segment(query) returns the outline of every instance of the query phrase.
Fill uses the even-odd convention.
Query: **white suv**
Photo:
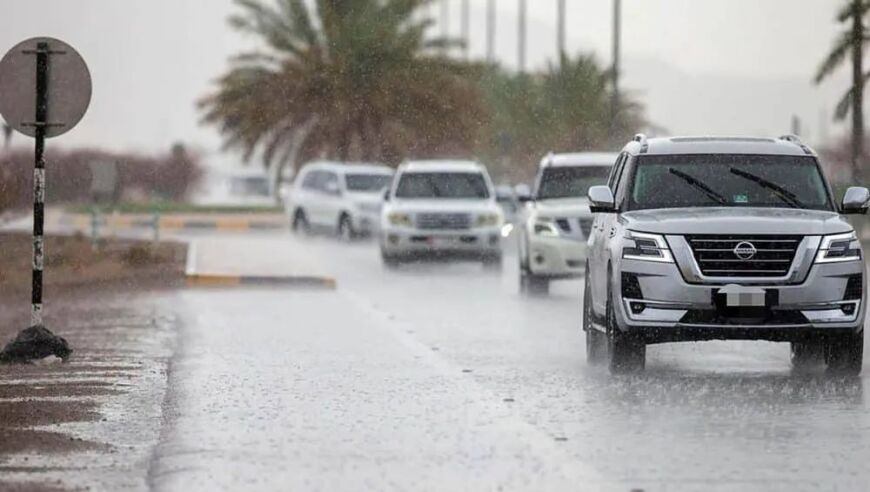
[[[342,238],[348,240],[361,236],[374,234],[377,230],[380,222],[381,196],[392,180],[393,170],[386,166],[381,165],[326,162],[315,162],[304,165],[298,174],[285,202],[286,209],[291,218],[291,226],[294,231],[306,233],[316,230],[335,232]]]
[[[472,161],[416,161],[406,163],[399,167],[390,189],[385,195],[381,221],[381,253],[385,266],[392,267],[404,261],[429,257],[464,258],[482,261],[488,267],[501,268],[501,231],[503,224],[503,213],[496,201],[493,185],[484,166]]]
[[[579,153],[575,154],[550,154],[541,161],[532,197],[520,197],[526,204],[523,211],[522,224],[517,234],[519,251],[520,291],[524,294],[546,294],[551,280],[583,276],[587,255],[587,241],[593,221],[586,194],[589,187],[606,183],[611,169],[617,158],[617,154],[603,153]]]

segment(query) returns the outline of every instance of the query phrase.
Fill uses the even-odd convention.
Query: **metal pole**
[[[38,326],[43,324],[43,278],[44,256],[44,210],[45,188],[45,137],[48,121],[48,83],[49,61],[49,46],[47,42],[38,42],[37,46],[36,59],[36,97],[35,122],[35,161],[33,185],[33,248],[32,271],[32,326]]]
[[[519,14],[518,37],[518,70],[520,74],[524,74],[526,71],[526,29],[527,7],[527,0],[519,0]]]
[[[449,0],[441,0],[441,34],[444,41],[449,37]],[[445,46],[443,50],[443,54],[446,55],[448,54],[448,48]]]
[[[612,123],[615,128],[620,104],[620,90],[619,86],[620,70],[620,62],[621,22],[621,0],[614,0],[613,7],[614,7],[613,16],[613,55],[612,78],[613,88],[611,113]]]
[[[461,9],[461,34],[463,42],[463,53],[465,58],[469,59],[470,37],[470,0],[462,0]]]
[[[558,0],[558,4],[557,21],[558,25],[557,30],[557,43],[558,55],[560,60],[560,64],[565,57],[566,51],[566,4],[565,0]]]
[[[491,63],[495,61],[495,45],[496,21],[495,0],[488,0],[487,5],[487,61]]]

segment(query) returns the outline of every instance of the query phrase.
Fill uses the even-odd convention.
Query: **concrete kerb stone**
[[[334,290],[338,287],[336,281],[333,277],[310,275],[243,275],[212,273],[203,273],[198,271],[198,249],[196,240],[189,243],[185,270],[186,284],[189,288],[225,288],[258,287],[289,288],[327,290]]]

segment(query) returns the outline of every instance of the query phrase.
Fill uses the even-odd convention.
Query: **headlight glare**
[[[816,263],[828,263],[860,260],[862,256],[860,243],[855,233],[851,233],[832,235],[823,237],[821,243],[816,259]]]

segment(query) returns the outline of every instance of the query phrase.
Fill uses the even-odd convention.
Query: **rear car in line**
[[[862,369],[866,291],[864,258],[859,239],[843,214],[866,214],[870,192],[865,188],[851,187],[838,206],[815,153],[795,137],[769,138],[714,138],[704,137],[647,139],[640,134],[623,149],[607,184],[589,189],[590,206],[597,214],[592,228],[583,307],[588,361],[594,364],[605,362],[615,371],[643,369],[647,344],[718,339],[763,340],[791,343],[792,363],[797,369],[824,362],[830,371],[853,375]]]
[[[480,261],[489,268],[500,268],[502,259],[501,231],[504,222],[503,213],[496,201],[494,188],[485,166],[473,161],[414,161],[405,163],[398,168],[391,187],[385,194],[381,222],[380,245],[382,260],[387,267],[394,267],[404,262],[425,259],[463,259]]]
[[[293,231],[303,233],[318,231],[334,233],[344,240],[349,240],[373,235],[377,232],[380,222],[381,199],[384,189],[388,187],[392,179],[393,170],[387,166],[374,164],[326,162],[314,162],[305,165],[299,172],[285,201],[286,210],[291,218],[291,227]]]
[[[577,153],[573,154],[550,154],[543,158],[540,164],[532,196],[524,198],[525,204],[521,217],[521,223],[517,233],[520,280],[520,292],[524,294],[543,294],[549,291],[550,282],[554,280],[575,278],[584,275],[587,254],[587,243],[593,220],[586,195],[587,190],[592,186],[606,183],[611,169],[618,155],[614,153]]]

